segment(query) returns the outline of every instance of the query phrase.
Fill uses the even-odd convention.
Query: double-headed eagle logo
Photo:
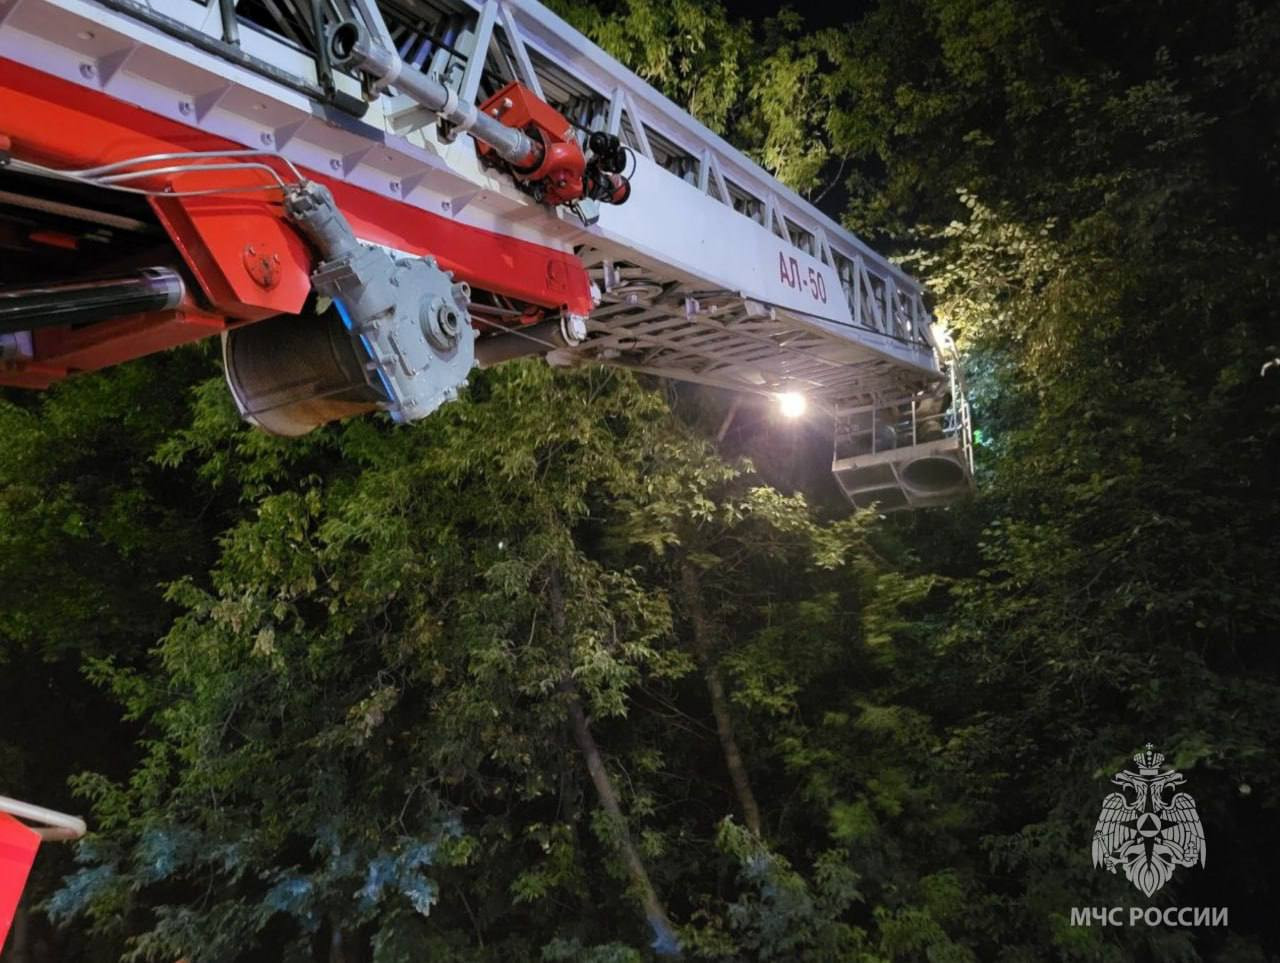
[[[1125,770],[1116,773],[1111,781],[1122,789],[1106,796],[1095,828],[1092,845],[1093,864],[1114,873],[1121,868],[1127,879],[1149,897],[1169,881],[1176,866],[1204,865],[1206,858],[1205,834],[1193,798],[1185,792],[1176,792],[1166,801],[1165,794],[1185,782],[1185,776],[1173,770],[1160,772],[1165,757],[1148,742],[1144,751],[1133,756],[1138,773]]]

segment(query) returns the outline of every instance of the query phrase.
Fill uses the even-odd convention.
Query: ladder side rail
[[[646,123],[697,157],[705,147],[712,151],[724,176],[764,200],[772,192],[787,215],[811,232],[820,225],[840,247],[858,252],[882,275],[892,275],[899,286],[915,288],[917,282],[825,214],[777,180],[683,110],[535,0],[504,0],[504,5],[510,8],[526,44],[552,62],[567,59],[562,55],[572,51],[575,75],[598,90],[622,87]]]
[[[617,67],[615,79],[631,80],[640,86],[634,97],[619,97],[619,90],[632,94],[631,84],[615,86],[612,91],[611,132],[620,131],[621,100],[638,139],[643,138],[646,125],[681,149],[705,170],[714,162],[717,173],[723,168],[736,169],[740,189],[755,192],[766,227],[791,246],[831,263],[823,254],[842,249],[849,254],[862,255],[864,269],[879,280],[886,302],[879,312],[883,331],[894,336],[927,344],[912,324],[900,322],[893,292],[901,292],[907,299],[918,297],[920,290],[918,283],[795,194],[620,65],[592,45],[605,69]],[[528,15],[538,5],[528,0],[507,0],[504,10],[516,4]],[[646,114],[635,105],[652,106],[655,102],[670,109]],[[700,171],[698,187],[710,195],[708,178]],[[555,58],[554,49],[545,46],[539,52],[549,61]],[[646,143],[641,143],[642,153],[653,156]],[[846,288],[846,296],[855,301],[854,293]],[[805,233],[798,239],[793,227]],[[590,84],[591,78],[580,78]]]
[[[155,6],[144,5],[136,0],[96,0],[102,7],[161,31],[172,33],[211,52],[220,49],[226,57],[239,56],[245,65],[277,83],[287,77],[295,88],[307,89],[314,96],[323,96],[314,55],[283,35],[277,34],[243,18],[237,18],[237,42],[233,44],[224,40],[225,28],[218,0],[189,4],[167,3]],[[112,72],[121,68],[122,63],[111,66]]]
[[[808,254],[805,237],[797,238],[794,231],[788,228],[788,222],[806,232],[805,223],[814,224],[807,211],[790,209],[785,187],[751,164],[753,178],[741,177],[747,184],[739,186],[739,192],[753,199],[751,203],[761,205],[760,213],[769,230],[784,245]],[[619,124],[624,113],[631,129],[642,139],[647,124],[670,130],[668,125],[661,123],[655,125],[644,109],[637,106],[640,102],[648,106],[653,97],[661,96],[646,88],[644,98],[633,96],[633,92],[619,85],[612,89],[612,110]],[[284,39],[274,39],[270,33],[251,23],[244,21],[243,39],[256,38],[266,45],[260,51],[278,63],[293,53],[298,71],[315,70],[312,56]],[[260,125],[260,134],[256,132],[243,142],[251,143],[257,141],[265,146],[284,148],[287,140],[291,148],[305,138],[305,132],[294,122],[270,122],[268,112],[259,116],[267,123]],[[730,193],[723,171],[726,165],[726,156],[721,153],[717,142],[705,144],[702,151],[702,164],[709,173],[706,183],[708,188],[714,180],[717,192]],[[887,270],[887,263],[873,253],[868,257],[861,258],[864,270],[875,277],[882,289],[887,278],[900,279],[903,286],[918,290],[914,282],[899,272]],[[199,25],[206,31],[221,31],[221,23],[216,6],[216,0],[212,0],[206,7],[192,5],[187,20],[192,27]],[[860,252],[864,246],[845,232],[825,231],[820,223],[815,225],[815,230],[822,230],[826,249],[833,252],[848,251],[851,247]],[[397,178],[389,178],[384,182],[388,187],[378,193],[401,193],[400,200],[408,199],[406,195],[416,186],[422,184],[425,174],[414,174],[406,171]],[[347,179],[377,155],[362,149],[342,155],[340,166],[332,169],[341,169]],[[487,0],[484,5],[470,5],[478,21],[489,10],[489,30],[494,29],[496,19],[501,10],[510,11],[509,4],[513,1]],[[681,115],[688,123],[685,131],[677,131],[671,141],[687,151],[692,143],[688,138],[688,131],[703,132],[710,138],[715,137],[685,115]],[[388,102],[385,98],[371,109],[368,121],[374,128],[388,126]],[[472,68],[470,78],[478,85],[487,49],[479,46],[466,65]],[[528,50],[521,50],[525,38],[511,33],[504,38],[518,60],[522,57],[530,60]],[[196,98],[195,111],[197,119],[219,105],[218,98]],[[885,322],[889,311],[877,303],[880,324],[879,329],[886,333],[894,333]],[[744,170],[742,165],[751,163],[733,151],[727,158],[728,163]],[[581,77],[578,83],[590,89],[591,77]],[[509,17],[519,31],[525,29],[516,16]],[[393,141],[388,140],[386,147],[399,151]],[[710,190],[704,188],[699,192],[715,199]],[[844,280],[836,276],[831,278],[845,288]],[[581,44],[588,44],[586,40],[575,34]],[[402,163],[388,156],[388,163]],[[326,160],[325,164],[332,166],[339,162]],[[853,299],[856,307],[860,298]],[[376,179],[378,171],[371,172]],[[846,290],[846,303],[850,292]],[[741,216],[750,217],[745,211]],[[756,190],[764,186],[767,190]]]
[[[540,82],[525,45],[522,33],[512,14],[510,7],[506,4],[498,4],[502,23],[503,32],[514,54],[520,81],[531,89],[539,99],[545,99]]]
[[[608,130],[622,135],[624,118],[636,147],[641,154],[652,159],[656,153],[649,141],[649,134],[666,138],[672,147],[664,155],[671,155],[663,165],[669,172],[689,183],[696,183],[702,192],[726,204],[729,194],[713,154],[705,148],[699,158],[682,143],[682,131],[668,138],[649,126],[650,120],[640,114],[628,92],[620,87],[614,87],[607,98],[575,76],[575,86],[585,89],[586,93],[573,93],[565,107],[570,109],[575,100],[582,98],[608,104],[609,119]],[[475,42],[460,91],[460,98],[475,99],[473,92],[483,71],[487,47],[483,40],[492,38],[494,20],[502,16],[504,37],[515,61],[529,63],[533,78],[537,76],[537,68],[524,42],[509,6],[494,0],[486,0],[477,16],[476,32],[481,39]],[[780,238],[812,254],[813,239],[808,248],[788,235],[785,215],[775,213],[774,230]]]
[[[473,104],[477,103],[480,92],[480,85],[499,10],[499,0],[487,0],[476,19],[472,49],[461,76],[457,92],[460,100]]]

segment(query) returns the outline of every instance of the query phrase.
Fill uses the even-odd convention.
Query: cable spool
[[[271,434],[289,437],[300,436],[328,422],[374,411],[385,406],[388,397],[365,379],[366,361],[335,308],[331,307],[322,314],[280,315],[265,321],[233,329],[223,334],[223,357],[226,379],[242,417]]]

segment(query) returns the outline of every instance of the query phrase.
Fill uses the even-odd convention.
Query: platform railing
[[[30,828],[41,836],[42,841],[66,841],[78,839],[86,833],[87,829],[84,819],[4,796],[0,796],[0,813],[6,813],[26,822],[39,824]]]

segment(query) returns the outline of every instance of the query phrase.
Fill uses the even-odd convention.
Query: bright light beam
[[[780,413],[787,418],[798,418],[804,415],[807,409],[807,400],[804,395],[797,392],[787,392],[777,395]]]

